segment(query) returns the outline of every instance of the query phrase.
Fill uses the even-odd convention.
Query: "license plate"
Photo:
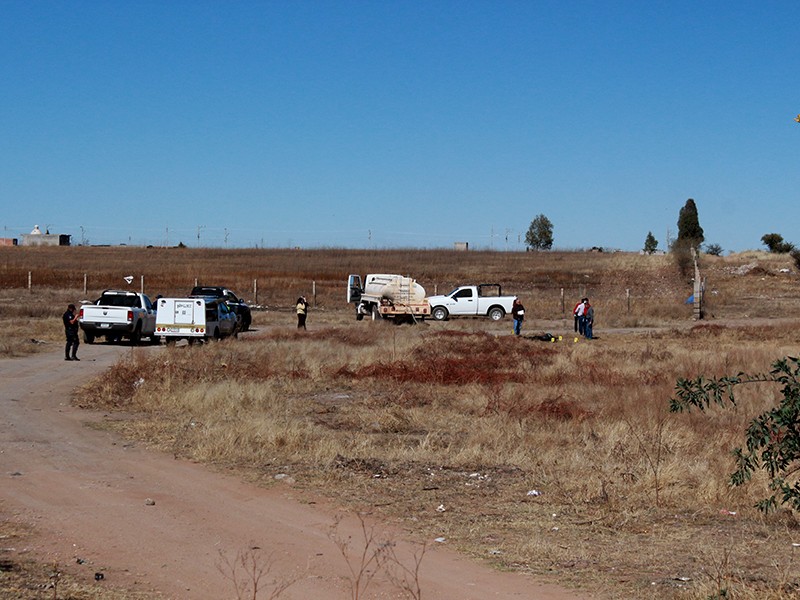
[[[176,327],[166,327],[165,330],[168,333],[179,333],[181,332],[180,328]]]
[[[103,328],[109,328],[110,326],[110,324],[108,323],[102,323],[98,325],[100,326],[98,327]]]

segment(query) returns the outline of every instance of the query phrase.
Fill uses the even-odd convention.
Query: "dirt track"
[[[196,465],[126,443],[113,435],[86,425],[103,417],[69,406],[70,391],[85,379],[103,371],[130,348],[100,345],[80,347],[81,363],[64,362],[60,350],[0,362],[0,478],[0,512],[14,520],[32,524],[36,532],[34,552],[39,559],[67,568],[92,583],[98,570],[106,577],[96,584],[152,593],[163,598],[219,600],[236,597],[232,584],[220,573],[221,553],[230,558],[249,547],[258,546],[273,557],[273,574],[303,573],[300,578],[281,598],[330,600],[350,598],[347,565],[327,534],[337,515],[335,508],[285,485],[277,489],[262,489]],[[586,597],[551,586],[541,585],[525,575],[497,572],[454,554],[445,543],[431,542],[421,568],[421,585],[425,599],[465,600],[493,598],[568,600]],[[367,598],[399,598],[403,597],[380,573],[366,594]],[[363,537],[358,519],[350,515],[339,525],[340,536],[351,536],[356,553]],[[407,556],[411,547],[387,527],[371,523],[385,540],[389,536]]]

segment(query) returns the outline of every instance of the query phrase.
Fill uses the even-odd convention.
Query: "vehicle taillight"
[[[131,310],[127,311],[127,320],[130,321],[128,322],[133,321],[133,312],[134,311]]]
[[[79,312],[79,318],[83,320],[84,310],[82,307]]]

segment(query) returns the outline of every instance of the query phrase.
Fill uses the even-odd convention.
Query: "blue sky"
[[[530,221],[541,212],[554,223],[555,248],[604,247],[638,251],[651,230],[663,249],[687,198],[695,199],[707,240],[731,252],[761,247],[760,236],[774,232],[800,244],[800,125],[792,120],[800,110],[800,29],[795,2],[599,1],[495,1],[66,2],[0,0],[0,197],[4,238],[30,232],[34,224],[90,243],[177,244],[229,247],[451,247],[454,241],[468,241],[473,248],[520,250]]]

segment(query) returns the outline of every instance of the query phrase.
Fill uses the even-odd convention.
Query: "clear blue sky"
[[[759,247],[762,234],[775,232],[800,245],[800,125],[792,120],[800,110],[800,25],[796,2],[780,1],[419,1],[143,1],[69,2],[0,0],[0,197],[4,238],[30,232],[34,224],[93,243],[174,244],[221,246],[449,247],[458,240],[477,248],[522,249],[529,222],[542,212],[554,223],[555,248],[607,247],[638,251],[651,230],[663,249],[687,197],[695,199],[707,240],[730,252]]]

